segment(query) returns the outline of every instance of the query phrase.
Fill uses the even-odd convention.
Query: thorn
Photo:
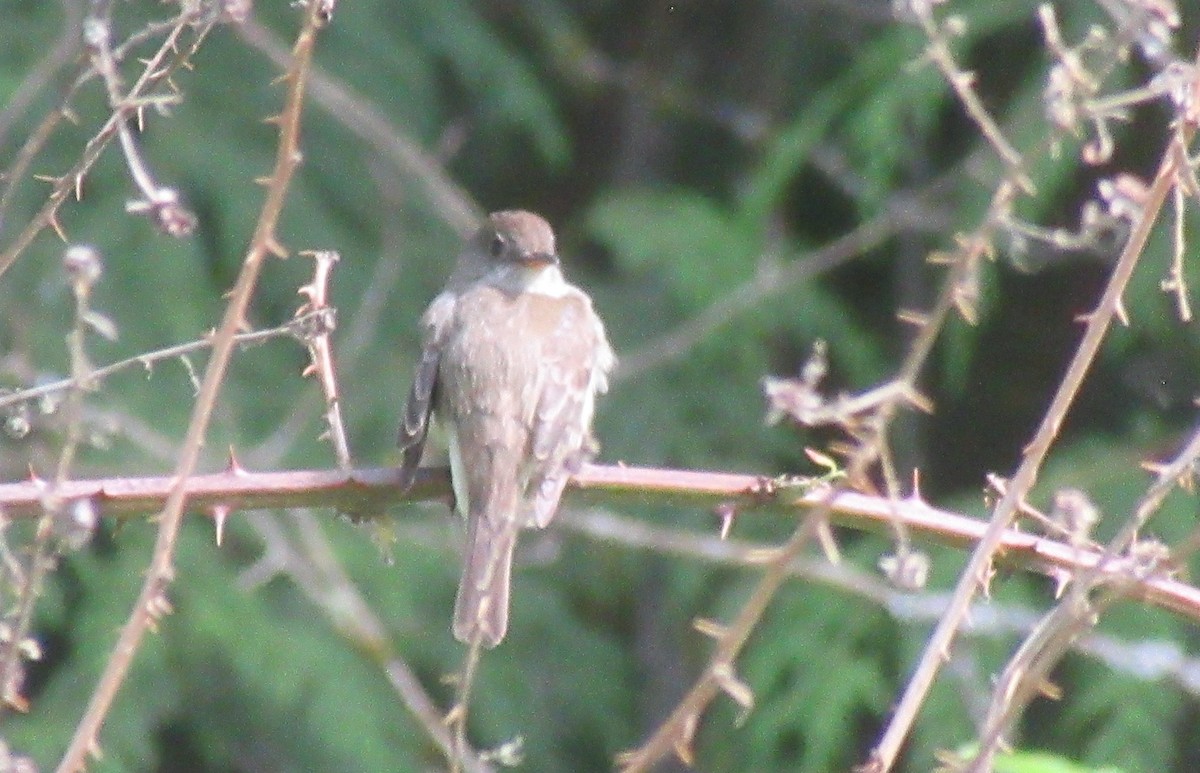
[[[930,399],[915,389],[904,389],[904,397],[910,406],[926,414],[934,414],[934,404]]]
[[[273,115],[262,119],[262,123],[270,125],[281,125],[282,121],[282,115]]]
[[[677,757],[688,767],[693,767],[695,759],[693,744],[699,717],[698,713],[693,712],[684,719],[680,734],[673,744],[673,750]]]
[[[806,446],[803,450],[809,460],[826,470],[827,474],[837,473],[839,470],[839,466],[834,458],[818,450]]]
[[[1065,590],[1073,578],[1073,574],[1069,570],[1058,568],[1052,568],[1047,574],[1055,583],[1053,594],[1054,599],[1058,600],[1062,598]]]
[[[259,185],[266,187],[270,184],[272,180],[272,176],[261,176],[254,178],[254,182]]]
[[[721,662],[714,665],[711,672],[714,680],[722,691],[738,704],[741,710],[735,724],[742,725],[754,707],[754,698],[752,689],[734,673],[733,668],[729,663]]]
[[[303,369],[301,374],[302,378],[306,378],[311,376],[317,373],[319,368],[314,364],[310,363]]]
[[[227,464],[224,473],[234,475],[246,475],[246,470],[242,466],[238,460],[235,453],[234,447],[230,445],[228,453]]]
[[[39,485],[45,482],[38,476],[32,464],[28,464],[28,476],[29,482],[38,485]]]
[[[929,317],[925,314],[915,311],[901,309],[896,315],[896,319],[901,322],[921,329],[929,324]]]
[[[695,618],[692,623],[693,628],[699,632],[715,640],[719,641],[727,635],[728,631],[727,627],[716,621],[705,618]]]
[[[727,539],[737,513],[737,508],[735,504],[731,502],[725,502],[717,505],[715,509],[717,515],[721,522],[719,536],[722,541]]]
[[[48,224],[55,232],[64,243],[69,241],[59,221],[57,211],[49,215]]]
[[[218,548],[222,546],[225,527],[226,522],[231,512],[231,508],[227,505],[216,505],[211,510],[211,515],[214,521],[215,529],[215,536],[216,544]]]
[[[7,692],[4,696],[3,703],[18,712],[24,714],[29,713],[30,705],[27,699],[19,693],[14,690]]]
[[[454,707],[447,713],[443,720],[444,724],[449,727],[453,727],[461,721],[465,715],[465,707],[460,703],[456,703]]]
[[[920,468],[914,467],[912,471],[912,487],[909,499],[918,502],[923,502],[923,497],[920,488]]]
[[[819,543],[829,563],[835,565],[840,564],[841,559],[841,555],[831,528],[827,520],[824,520],[817,524],[816,535]]]
[[[277,257],[282,259],[288,257],[289,253],[273,236],[267,238],[265,245],[266,249]]]
[[[82,172],[75,175],[75,193],[76,201],[81,201],[83,196],[82,188],[83,184],[84,175]]]
[[[1047,679],[1042,679],[1037,683],[1036,688],[1041,695],[1051,700],[1057,701],[1062,699],[1063,695],[1063,688],[1057,684]]]

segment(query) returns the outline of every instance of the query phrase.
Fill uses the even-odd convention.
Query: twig
[[[0,275],[2,275],[45,228],[50,227],[61,235],[62,231],[57,219],[58,210],[70,195],[80,196],[83,179],[116,134],[118,124],[126,120],[129,112],[138,108],[129,101],[139,99],[151,85],[167,78],[195,53],[195,45],[178,54],[178,43],[182,34],[199,12],[184,3],[184,8],[173,24],[170,33],[147,63],[144,70],[126,96],[126,101],[113,111],[102,127],[87,143],[80,158],[68,172],[56,178],[51,192],[38,212],[0,255]],[[60,110],[48,116],[25,144],[7,175],[5,193],[0,198],[0,217],[5,212],[18,181],[67,109],[65,105]],[[168,62],[167,57],[174,52],[174,57]]]
[[[924,32],[928,41],[926,56],[936,66],[953,89],[967,114],[977,126],[984,137],[1008,167],[1008,172],[1026,193],[1033,192],[1033,184],[1023,170],[1024,160],[1021,155],[1004,136],[1003,132],[982,102],[974,87],[975,75],[959,69],[949,45],[949,37],[959,33],[958,22],[953,19],[942,22],[935,19],[932,12],[935,3],[928,0],[914,0],[906,4]]]
[[[1158,467],[1158,474],[1118,533],[1105,548],[1095,566],[1073,575],[1064,598],[1048,612],[1010,660],[993,699],[977,755],[967,770],[978,773],[988,770],[995,752],[1009,726],[1048,679],[1050,671],[1074,641],[1098,621],[1100,613],[1117,601],[1138,577],[1163,573],[1168,554],[1153,547],[1139,551],[1136,536],[1159,509],[1168,494],[1193,476],[1196,462],[1200,455],[1200,427],[1196,428],[1184,447],[1172,461]],[[1102,587],[1109,591],[1097,599],[1091,598],[1092,591]],[[1172,562],[1182,561],[1183,555],[1170,556]]]
[[[171,236],[181,237],[191,233],[195,226],[196,216],[182,204],[177,191],[157,184],[128,125],[128,121],[123,118],[115,123],[119,141],[130,175],[145,199],[127,204],[127,212],[148,214],[159,229]],[[116,112],[127,103],[135,107],[140,121],[145,106],[152,105],[163,106],[178,97],[163,97],[152,99],[127,100],[121,93],[120,77],[111,47],[110,3],[93,0],[94,12],[84,22],[84,39],[92,55],[94,67],[105,83],[111,108]],[[207,33],[208,27],[198,35],[194,49]]]
[[[587,503],[593,494],[608,504],[624,495],[707,508],[731,501],[747,507],[762,506],[807,510],[829,504],[835,524],[865,530],[889,532],[892,519],[898,517],[919,538],[958,548],[971,546],[983,537],[990,524],[915,500],[895,501],[848,491],[835,491],[830,499],[828,490],[782,493],[767,501],[763,497],[764,476],[715,472],[588,464],[572,480],[571,501]],[[190,511],[205,512],[218,505],[238,510],[302,507],[330,507],[342,512],[377,514],[396,502],[444,499],[450,497],[449,472],[446,468],[422,468],[411,491],[402,490],[397,467],[357,469],[349,473],[333,470],[296,471],[259,473],[242,469],[189,476],[182,491]],[[174,476],[67,481],[58,493],[65,501],[87,500],[102,517],[128,517],[161,511],[174,489]],[[1063,542],[1007,529],[1002,534],[1000,560],[1054,577],[1095,565],[1101,554]],[[1149,579],[1139,585],[1136,597],[1191,619],[1200,620],[1200,590],[1172,579]],[[40,484],[28,482],[0,484],[0,509],[12,520],[37,517],[41,513]]]
[[[0,645],[0,714],[6,707],[22,705],[18,675],[22,645],[29,633],[35,601],[40,594],[43,581],[54,565],[55,520],[70,515],[63,512],[68,509],[59,492],[69,478],[74,459],[83,436],[83,396],[91,386],[90,378],[91,368],[85,346],[87,333],[100,317],[90,309],[91,294],[101,274],[100,256],[89,247],[72,247],[66,251],[63,260],[75,303],[72,328],[66,338],[71,366],[71,378],[64,410],[67,432],[59,457],[53,481],[49,484],[41,483],[41,512],[31,550],[30,569],[20,590],[9,636]]]
[[[95,387],[112,375],[138,365],[148,370],[157,362],[185,357],[191,353],[208,349],[213,346],[213,338],[205,338],[133,356],[93,370],[89,373],[89,383]],[[236,334],[233,338],[234,345],[247,346],[262,343],[275,338],[288,336],[303,339],[306,332],[323,312],[311,311],[299,314],[291,320],[273,328]],[[71,387],[74,380],[67,378],[16,391],[0,394],[0,410],[66,390]]]
[[[761,557],[774,549],[772,545],[729,538],[702,532],[667,528],[602,509],[572,510],[555,522],[558,527],[596,541],[754,571],[761,565]],[[1165,679],[1189,695],[1200,697],[1200,659],[1190,658],[1177,643],[1161,640],[1125,640],[1093,633],[1073,642],[1072,649],[1132,678],[1148,682]],[[900,622],[912,624],[939,620],[951,598],[949,593],[913,593],[884,582],[875,574],[821,560],[800,557],[789,567],[792,577],[840,591],[879,606]],[[974,639],[986,636],[998,638],[1031,632],[1043,614],[1033,608],[990,601],[972,606],[969,616],[971,624],[965,633]]]
[[[989,526],[962,573],[947,613],[935,629],[884,733],[872,753],[871,770],[885,771],[892,767],[919,709],[976,591],[986,580],[988,567],[994,559],[1004,532],[1012,521],[1026,492],[1031,489],[1043,462],[1106,334],[1161,208],[1177,179],[1179,158],[1171,142],[1149,189],[1143,209],[1130,234],[1097,307],[1088,317],[1084,335],[1034,437],[1026,447],[1021,465],[1011,480],[1008,490],[995,507]],[[1188,140],[1194,130],[1194,125],[1185,129]]]
[[[186,499],[188,478],[193,474],[234,345],[234,336],[244,319],[264,259],[271,254],[286,255],[274,233],[284,202],[286,191],[301,157],[298,138],[306,77],[318,33],[328,18],[322,2],[310,2],[306,8],[305,21],[294,46],[294,58],[284,78],[289,86],[285,106],[279,118],[280,133],[275,164],[255,232],[220,326],[213,338],[213,348],[180,455],[171,489],[161,516],[153,556],[136,603],[120,635],[58,769],[60,773],[74,773],[84,768],[86,756],[98,749],[98,732],[147,629],[170,609],[165,593],[174,575],[172,559]]]
[[[343,470],[351,470],[351,461],[347,438],[341,414],[336,375],[334,371],[330,334],[335,327],[336,312],[328,303],[328,286],[333,265],[340,259],[338,253],[330,251],[311,251],[303,253],[314,259],[314,277],[311,283],[300,288],[299,293],[307,298],[306,303],[298,310],[297,315],[311,316],[315,324],[304,338],[312,361],[304,372],[305,376],[316,374],[319,379],[326,406],[325,416],[327,427],[325,435],[331,438],[339,467]]]
[[[470,773],[489,773],[494,769],[467,746],[457,748],[440,711],[424,690],[414,671],[396,651],[383,623],[371,608],[343,568],[324,535],[311,509],[304,508],[295,514],[300,536],[300,546],[295,548],[275,519],[263,515],[249,519],[266,545],[266,559],[271,562],[272,573],[284,571],[325,614],[335,628],[369,659],[380,667],[405,705],[448,760]]]

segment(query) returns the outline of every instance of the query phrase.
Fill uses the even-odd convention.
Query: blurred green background
[[[802,452],[835,436],[763,423],[762,376],[797,374],[816,338],[829,341],[832,390],[862,391],[894,372],[913,330],[895,319],[898,310],[926,308],[944,271],[925,258],[977,224],[1002,170],[933,67],[918,64],[927,39],[893,17],[888,1],[632,2],[628,0],[344,0],[322,36],[302,133],[304,156],[277,233],[288,248],[340,251],[333,287],[343,408],[357,465],[395,465],[394,432],[416,352],[418,315],[446,278],[468,217],[504,207],[538,210],[556,226],[570,277],[592,292],[623,365],[597,417],[604,461],[780,474],[817,472]],[[381,552],[369,532],[323,514],[237,514],[219,550],[207,518],[190,518],[182,534],[171,615],[142,648],[102,732],[98,771],[439,770],[442,758],[385,680],[373,655],[356,646],[338,622],[338,572],[311,566],[312,544],[331,545],[333,557],[431,694],[445,707],[462,652],[449,633],[461,526],[439,505],[396,507],[393,545]],[[689,626],[694,616],[728,619],[741,605],[756,573],[600,542],[567,527],[523,537],[509,639],[483,661],[471,732],[480,747],[523,737],[526,771],[603,771],[661,721],[705,661],[709,643]],[[286,2],[257,2],[249,26],[218,25],[176,81],[183,99],[163,116],[147,110],[142,148],[159,183],[177,188],[199,218],[194,235],[174,241],[124,209],[137,194],[114,144],[60,214],[69,241],[96,246],[106,263],[92,306],[115,321],[120,337],[87,341],[97,365],[199,337],[216,324],[248,242],[276,145],[270,117],[283,100],[269,52],[291,44],[300,14]],[[983,473],[1011,471],[1047,403],[1120,242],[1119,236],[1067,251],[1014,238],[997,241],[998,260],[983,267],[979,325],[950,324],[922,382],[937,412],[901,419],[891,436],[902,476],[919,466],[925,495],[941,505],[982,513]],[[893,613],[844,589],[796,581],[781,593],[739,665],[758,702],[743,725],[721,697],[698,731],[699,770],[839,771],[863,761],[933,622]],[[1171,256],[1167,229],[1158,229],[1126,300],[1134,325],[1114,331],[1039,485],[1040,506],[1060,484],[1087,489],[1108,518],[1100,532],[1111,535],[1147,482],[1137,463],[1169,455],[1194,415],[1199,341],[1158,287]],[[28,672],[29,713],[0,719],[0,736],[48,770],[59,758],[141,582],[155,524],[104,524],[90,547],[64,557],[43,591],[34,628],[45,654]],[[1128,771],[1195,770],[1200,724],[1195,693],[1148,672],[1134,652],[1112,664],[1072,654],[1055,674],[1066,698],[1034,704],[1017,745]],[[221,469],[228,446],[253,470],[334,466],[303,347],[283,339],[237,353],[209,436],[204,469]],[[137,476],[169,472],[193,402],[187,370],[178,361],[119,374],[87,400],[88,443],[75,474]],[[956,50],[1009,137],[1025,151],[1047,134],[1042,98],[1048,64],[1032,2],[949,2],[968,24]],[[11,389],[66,375],[71,298],[61,267],[62,243],[46,231],[0,280],[0,384]],[[79,71],[75,55],[60,61],[28,104],[12,102],[85,3],[0,0],[0,169],[10,169],[20,147]],[[1118,156],[1100,170],[1080,167],[1077,138],[1032,168],[1039,194],[1019,202],[1022,219],[1073,229],[1100,176],[1151,173],[1165,137],[1165,110],[1151,106],[1115,128]],[[963,641],[919,719],[903,769],[930,770],[934,752],[972,739],[973,721],[1017,635],[984,631]],[[103,87],[93,79],[70,101],[76,120],[58,127],[30,171],[62,175],[108,115]],[[64,437],[58,416],[28,405],[29,435],[0,437],[0,470],[9,481],[53,468]],[[284,323],[298,306],[312,263],[300,257],[267,263],[250,315],[258,328]],[[1101,631],[1121,641],[1195,648],[1196,632],[1178,618],[1130,605],[1106,617]],[[714,533],[714,515],[697,509],[621,501],[613,509],[659,526]],[[1015,611],[1050,604],[1050,583],[1014,573],[996,581],[994,603]],[[0,236],[5,250],[47,196],[47,184],[19,179]],[[142,0],[115,4],[115,40],[176,12],[176,4]],[[1157,537],[1177,541],[1191,530],[1196,503],[1182,495],[1152,524]],[[1056,5],[1070,40],[1112,19],[1083,0]],[[848,565],[870,573],[887,540],[840,532]],[[734,536],[778,542],[795,522],[768,514],[740,518]],[[878,237],[839,260],[805,265],[841,236],[876,221]],[[934,550],[933,590],[950,586],[964,555]],[[1152,71],[1139,58],[1118,65],[1109,88],[1135,86]],[[1175,47],[1188,59],[1198,19],[1189,5]],[[133,58],[122,69],[127,85],[141,71]]]

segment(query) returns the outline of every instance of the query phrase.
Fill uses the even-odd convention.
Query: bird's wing
[[[536,473],[531,477],[528,491],[532,507],[532,522],[543,528],[553,518],[567,480],[598,449],[590,433],[596,394],[607,390],[607,374],[616,363],[601,323],[587,298],[581,295],[564,305],[561,321],[548,337],[539,369],[539,396],[532,424],[531,450]]]
[[[402,452],[402,461],[400,470],[401,484],[404,489],[411,487],[422,455],[438,385],[442,345],[454,314],[455,296],[445,291],[435,299],[422,317],[424,331],[421,357],[416,367],[398,435],[398,444]]]

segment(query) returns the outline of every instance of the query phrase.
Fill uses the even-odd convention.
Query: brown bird
[[[545,527],[555,515],[566,482],[597,449],[591,430],[596,395],[604,392],[615,359],[588,294],[563,279],[551,227],[541,216],[525,211],[495,212],[462,250],[446,288],[433,301],[422,317],[423,346],[399,435],[404,486],[411,485],[422,451],[432,412],[448,431],[453,485],[457,510],[468,518],[467,552],[455,606],[453,630],[458,640],[494,648],[506,634],[512,558],[518,532],[523,527]]]

